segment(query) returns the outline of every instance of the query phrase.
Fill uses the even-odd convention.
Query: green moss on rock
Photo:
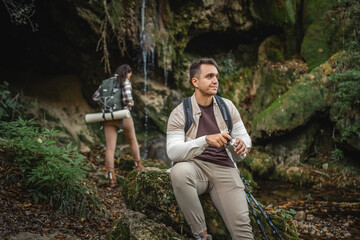
[[[302,19],[305,32],[307,28],[320,17],[322,17],[326,11],[330,10],[333,5],[334,5],[335,1],[321,0],[304,0],[303,7],[303,15],[302,13],[303,19]]]
[[[130,209],[144,213],[148,218],[157,222],[161,222],[171,227],[176,231],[180,233],[185,233],[189,236],[192,236],[189,226],[187,225],[174,197],[169,176],[167,172],[154,168],[142,170],[134,170],[129,174],[122,192],[127,206]],[[216,239],[231,239],[231,238],[223,221],[213,204],[208,194],[205,194],[200,197],[205,215],[209,233]],[[282,231],[282,236],[286,239],[298,239],[294,226],[289,222],[271,213],[268,214],[274,219],[278,219],[274,223],[279,230]],[[251,218],[251,223],[254,229],[255,239],[262,239],[262,235],[258,229],[254,218]],[[267,233],[272,236],[270,225],[263,223]]]
[[[150,219],[164,223],[169,226],[173,227],[176,231],[180,231],[184,227],[184,219],[177,205],[170,182],[169,174],[156,168],[153,168],[145,170],[135,170],[129,173],[124,187],[122,192],[126,204],[130,209],[144,213]]]
[[[330,1],[322,0],[318,1],[312,0],[304,1],[303,21],[304,27],[304,35],[301,47],[301,53],[308,65],[310,70],[318,66],[343,47],[342,43],[345,29],[335,21],[336,17],[335,13],[332,9],[335,4],[335,1]]]
[[[296,0],[285,0],[267,1],[255,0],[252,6],[253,15],[257,18],[265,22],[268,21],[268,23],[275,25],[294,25],[296,18]]]
[[[294,130],[278,139],[274,139],[265,147],[265,151],[273,156],[273,160],[274,160],[276,164],[285,163],[290,166],[297,166],[306,160],[307,156],[310,154],[313,149],[316,136],[320,133],[320,124],[314,121],[304,126],[302,126]]]
[[[241,163],[237,163],[238,167],[239,168],[241,177],[245,179],[246,180],[248,180],[250,184],[249,188],[251,189],[252,188],[257,188],[258,185],[257,184],[254,179],[252,174],[248,169],[243,166],[244,165],[243,162],[239,162]],[[240,165],[242,166],[239,166]]]
[[[275,164],[271,156],[265,153],[263,153],[256,151],[252,151],[244,160],[243,162],[255,175],[260,176],[265,176],[269,174],[273,169],[275,166]]]
[[[105,238],[108,240],[149,240],[147,239],[156,240],[169,240],[176,239],[183,240],[187,239],[174,231],[170,228],[164,225],[153,221],[149,219],[143,214],[128,210],[123,213],[121,218],[117,221],[114,222],[111,233]]]
[[[279,133],[289,131],[304,124],[317,112],[322,110],[329,105],[328,99],[328,90],[324,85],[326,79],[322,72],[322,68],[317,68],[308,75],[304,77],[293,87],[274,102],[266,109],[258,115],[255,118],[252,122],[252,136],[256,138],[270,136]]]
[[[288,182],[293,183],[297,185],[305,185],[313,183],[312,175],[310,170],[306,168],[293,166],[289,167],[284,164],[278,164],[276,168],[273,175],[274,178],[277,179],[284,181],[284,180]]]
[[[283,43],[278,36],[274,35],[267,38],[263,41],[259,47],[258,54],[258,62],[260,63],[264,63],[265,61],[278,62],[284,60],[284,50]]]
[[[303,39],[301,47],[301,54],[306,61],[310,70],[318,66],[322,63],[326,61],[335,51],[331,47],[329,41],[332,37],[332,29],[327,20],[321,20],[323,21],[316,22],[310,25],[307,30]]]
[[[283,239],[287,239],[298,240],[299,238],[298,234],[293,226],[293,224],[291,221],[287,222],[281,217],[275,214],[266,213],[267,215],[271,220],[274,225],[278,230]],[[266,234],[268,237],[268,239],[279,239],[278,235],[274,233],[274,231],[270,227],[268,223],[262,215],[260,211],[256,208],[254,204],[253,204],[255,212],[256,212],[257,216],[260,216],[260,221],[262,226],[264,226]],[[265,240],[265,238],[256,222],[256,220],[253,214],[250,214],[250,218],[253,228],[253,232],[256,240]]]

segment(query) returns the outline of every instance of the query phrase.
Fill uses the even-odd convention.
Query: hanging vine
[[[26,3],[26,1],[2,0],[8,12],[11,19],[11,22],[15,23],[17,25],[24,25],[28,24],[32,27],[32,31],[38,31],[38,24],[34,23],[31,19],[31,18],[35,13],[35,7],[34,0],[32,0],[28,3]]]
[[[129,39],[136,39],[137,26],[137,22],[136,15],[133,9],[135,6],[134,2],[130,3],[130,5],[125,8],[122,2],[116,1],[110,1],[108,4],[108,1],[104,0],[103,4],[105,16],[100,29],[101,35],[97,47],[97,51],[103,49],[103,56],[102,60],[104,63],[104,70],[109,73],[111,72],[110,67],[110,55],[108,45],[111,41],[113,36],[116,38],[118,47],[122,56],[126,54],[127,47],[126,40]]]

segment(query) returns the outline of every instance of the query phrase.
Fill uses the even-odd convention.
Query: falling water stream
[[[167,86],[168,75],[167,64],[167,50],[168,40],[166,37],[165,43],[163,47],[163,61],[164,67],[163,65],[164,71],[164,84],[166,88]]]
[[[141,23],[140,42],[140,46],[142,49],[143,64],[144,78],[144,101],[145,121],[144,126],[145,128],[144,145],[145,152],[143,157],[147,159],[148,152],[147,148],[148,128],[148,119],[147,98],[147,51],[145,47],[146,42],[145,21],[146,0],[143,0],[141,10]]]

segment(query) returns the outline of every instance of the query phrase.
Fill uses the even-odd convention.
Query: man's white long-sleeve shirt
[[[186,133],[184,132],[185,120],[185,115],[182,103],[175,108],[170,115],[167,127],[167,136],[166,141],[168,158],[169,157],[172,162],[187,161],[194,158],[202,153],[208,145],[205,139],[206,136],[196,138],[201,112],[200,108],[196,101],[195,94],[191,97],[192,112],[195,123],[191,125],[189,129]],[[229,110],[233,124],[233,129],[230,136],[235,139],[238,138],[244,141],[248,151],[251,149],[251,139],[245,128],[245,127],[238,111],[234,105],[230,100],[223,98]],[[227,132],[228,130],[227,126],[222,116],[217,101],[213,96],[213,105],[215,118],[218,126],[221,132]],[[227,153],[231,159],[233,159],[231,154],[227,149]]]

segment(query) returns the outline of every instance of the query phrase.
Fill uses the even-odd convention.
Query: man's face
[[[218,80],[219,74],[216,67],[213,65],[206,64],[202,64],[200,68],[200,71],[199,78],[195,77],[192,80],[193,83],[195,87],[202,95],[207,96],[212,96],[216,94],[217,93],[218,85]]]

